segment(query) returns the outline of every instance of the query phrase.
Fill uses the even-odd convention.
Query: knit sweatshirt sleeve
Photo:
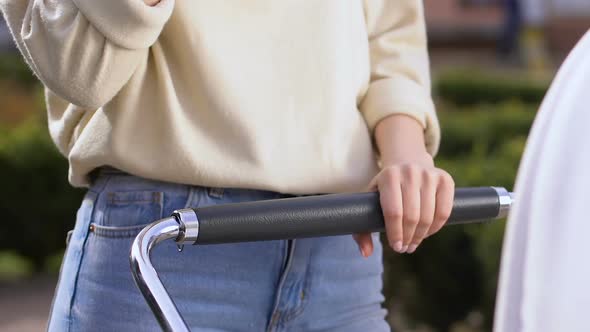
[[[369,127],[372,132],[381,119],[393,114],[403,114],[413,117],[424,127],[426,148],[433,156],[437,152],[440,139],[440,129],[430,91],[430,80],[426,33],[422,0],[402,0],[398,1],[384,0],[364,0],[366,22],[369,38],[371,73],[370,85],[360,105],[360,109]]]
[[[147,59],[149,47],[156,41],[173,10],[175,0],[163,0],[155,6],[148,6],[141,0],[0,0],[0,8],[19,49],[34,72],[47,88],[62,98],[78,106],[88,109],[97,109],[112,99],[129,80],[139,64]]]

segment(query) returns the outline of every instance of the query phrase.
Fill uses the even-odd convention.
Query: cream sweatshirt
[[[69,179],[74,186],[88,186],[88,173],[103,165],[109,165],[138,176],[193,185],[263,189],[295,194],[358,191],[365,187],[378,170],[371,132],[379,121],[392,114],[407,114],[423,124],[428,151],[435,154],[439,141],[439,129],[431,97],[422,0],[251,0],[247,1],[211,0],[163,0],[154,7],[146,6],[142,0],[0,0],[0,7],[23,56],[45,86],[50,135],[70,162]]]

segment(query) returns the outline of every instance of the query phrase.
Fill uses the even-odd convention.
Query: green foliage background
[[[67,160],[58,153],[50,139],[44,117],[40,87],[23,63],[12,57],[1,57],[0,62],[0,81],[9,81],[31,92],[31,98],[39,99],[37,110],[22,110],[30,113],[29,120],[19,123],[16,127],[0,126],[0,169],[2,188],[0,192],[0,280],[9,276],[20,276],[37,271],[56,271],[65,243],[65,234],[74,225],[75,213],[81,201],[83,190],[71,188],[67,182]],[[385,292],[392,325],[400,330],[424,326],[441,331],[448,330],[475,312],[484,318],[480,325],[481,330],[489,330],[493,317],[494,300],[504,227],[504,221],[480,225],[452,226],[430,238],[412,255],[399,255],[387,250],[385,254]],[[436,81],[435,89],[443,133],[442,144],[437,160],[438,165],[450,172],[458,186],[502,186],[512,189],[518,165],[533,118],[546,88],[547,84],[460,70],[441,75]],[[0,99],[0,105],[5,105],[5,101]]]

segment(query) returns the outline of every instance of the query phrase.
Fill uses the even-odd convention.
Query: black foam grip
[[[272,240],[341,235],[365,232],[383,232],[384,222],[378,194],[379,193],[333,194],[219,205],[194,209],[199,219],[199,235],[196,244],[205,244]],[[499,198],[497,192],[491,187],[456,189],[453,211],[447,224],[475,222],[483,220],[496,218],[499,212]]]

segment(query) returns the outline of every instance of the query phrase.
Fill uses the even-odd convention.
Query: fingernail
[[[403,246],[403,245],[402,241],[397,241],[394,245],[394,249],[396,252],[401,253]]]
[[[410,254],[414,253],[417,248],[417,245],[413,244],[409,246],[407,253]]]
[[[403,246],[403,247],[400,253],[406,253],[408,249],[408,245],[407,245]]]

